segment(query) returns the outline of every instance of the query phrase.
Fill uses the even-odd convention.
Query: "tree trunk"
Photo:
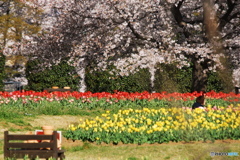
[[[197,59],[196,57],[193,61],[193,65],[192,78],[192,92],[195,91],[201,92],[200,91],[206,92],[207,80],[208,79],[206,70],[206,66],[204,64],[197,61]]]
[[[224,88],[224,92],[229,92],[233,90],[232,75],[231,66],[231,62],[229,58],[229,55],[226,54],[221,37],[220,31],[218,30],[219,24],[219,20],[217,17],[216,12],[214,9],[214,0],[203,0],[203,7],[204,23],[206,35],[208,39],[208,41],[211,45],[213,49],[213,53],[211,54],[218,54],[220,58],[219,57],[219,61],[222,66],[223,67],[218,68],[218,75],[222,82],[222,84]],[[228,9],[228,13],[232,11],[233,4],[230,0],[228,3],[230,9]],[[220,56],[222,54],[225,56]],[[228,14],[224,15],[227,16]]]
[[[9,21],[10,9],[10,1],[5,2],[7,3],[6,16],[6,21],[4,25],[4,29],[5,28],[3,32],[3,47],[5,47],[7,43],[8,39],[8,31],[10,27],[9,28],[10,19]]]

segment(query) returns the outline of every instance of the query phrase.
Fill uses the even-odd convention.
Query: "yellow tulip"
[[[168,120],[172,120],[172,117],[168,117]]]

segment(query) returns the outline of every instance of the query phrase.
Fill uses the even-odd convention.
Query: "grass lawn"
[[[96,145],[96,144],[78,141],[72,142],[71,140],[67,140],[63,137],[62,146],[66,151],[66,159],[69,160],[162,160],[229,160],[236,160],[240,159],[240,156],[235,157],[231,156],[217,156],[211,157],[209,152],[238,152],[240,155],[240,140],[230,140],[210,142],[202,142],[186,143],[182,142],[176,143],[150,144],[139,145],[131,144],[126,145],[124,144],[114,145],[110,144],[106,144]],[[0,128],[1,132],[0,137],[0,147],[3,148],[3,131],[8,130],[12,133],[24,133],[28,131],[32,131],[36,129],[41,129],[41,126],[46,125],[50,125],[54,126],[55,130],[63,130],[67,128],[69,124],[73,123],[77,123],[79,118],[83,118],[85,117],[73,116],[53,116],[41,115],[43,116],[29,117],[25,117],[21,120],[17,119],[13,120],[0,120]],[[0,160],[4,159],[3,158],[3,151],[1,148],[0,153]]]
[[[184,144],[182,143],[157,144],[147,145],[149,144],[139,145],[119,145],[115,146],[111,145],[95,145],[87,143],[81,144],[82,145],[72,147],[66,154],[69,160],[97,160],[95,159],[104,160],[157,160],[161,159],[166,160],[209,160],[213,159],[214,160],[225,160],[227,159],[232,160],[236,160],[240,157],[220,156],[211,157],[209,152],[235,152],[240,151],[240,146],[239,142],[235,141],[229,142],[231,141],[217,141],[214,143],[209,142],[207,143],[203,143],[201,142]]]

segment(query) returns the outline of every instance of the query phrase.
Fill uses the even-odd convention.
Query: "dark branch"
[[[141,35],[136,31],[131,23],[132,22],[128,22],[128,25],[127,26],[129,27],[133,34],[137,39],[144,40],[149,40],[148,38],[144,37]],[[150,38],[151,43],[152,42],[157,44],[157,48],[159,48],[159,43],[156,39],[152,38]]]
[[[176,6],[173,4],[171,8],[171,11],[176,21],[180,27],[184,27],[185,22],[183,21],[183,17],[180,11],[180,9],[184,1],[185,0],[183,0],[179,2],[177,6]]]
[[[226,12],[220,19],[219,31],[220,29],[221,31],[223,27],[224,29],[224,27],[231,19],[236,18],[236,16],[240,13],[238,12],[232,16],[230,16],[233,10],[236,5],[236,3],[233,3],[232,0],[227,0],[227,2],[228,8]]]

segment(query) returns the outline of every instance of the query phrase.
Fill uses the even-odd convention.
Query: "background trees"
[[[217,34],[209,37],[207,33],[211,34],[213,27],[207,25],[212,23],[206,23],[206,17],[204,5],[207,1],[196,0],[194,4],[189,0],[175,0],[171,1],[155,0],[134,0],[136,1],[123,0],[119,1],[113,0],[96,1],[92,0],[76,0],[68,1],[62,0],[55,4],[52,8],[56,14],[56,22],[52,28],[46,28],[41,34],[33,38],[36,43],[27,45],[25,53],[33,58],[41,58],[42,62],[38,68],[41,69],[59,61],[62,57],[70,57],[80,76],[84,79],[86,69],[94,71],[107,69],[111,64],[116,67],[109,73],[117,77],[123,77],[135,72],[143,68],[148,68],[150,74],[151,90],[154,91],[154,83],[157,69],[162,70],[158,64],[163,63],[168,64],[173,63],[179,68],[186,66],[192,66],[192,90],[206,90],[207,79],[209,72],[230,67],[222,61],[231,62],[228,60],[223,60],[230,57],[232,62],[231,67],[239,67],[239,28],[239,1],[235,0],[210,1],[214,9],[211,13],[215,13],[215,30]],[[229,86],[225,85],[225,91],[230,91],[232,86],[229,77],[220,76],[225,74],[218,74],[221,78],[222,84],[225,80]],[[215,49],[222,44],[221,50]],[[229,71],[225,71],[225,73],[232,73]]]
[[[78,90],[78,85],[80,78],[76,73],[76,71],[74,67],[68,64],[68,59],[63,59],[57,64],[53,65],[50,67],[44,70],[36,72],[34,72],[35,68],[38,67],[39,62],[37,58],[36,60],[28,62],[26,68],[26,75],[28,78],[28,87],[25,89],[30,90],[41,91],[47,88],[51,88],[53,86],[57,86],[61,88],[68,86],[69,87],[74,90]]]
[[[1,23],[0,28],[0,38],[1,36],[0,42],[3,47],[6,47],[6,45],[13,47],[24,47],[22,43],[21,43],[24,39],[28,39],[30,35],[36,34],[40,29],[40,24],[39,22],[41,18],[40,12],[41,14],[41,11],[37,9],[39,8],[34,8],[18,0],[2,0],[0,3],[0,19]],[[12,50],[7,52],[8,54],[17,52],[18,55],[21,50],[22,49],[16,48],[12,48]],[[14,43],[14,42],[18,42],[19,43]],[[10,47],[7,48],[10,49]]]
[[[16,78],[23,80],[25,67],[24,65],[27,58],[22,56],[25,47],[26,47],[27,43],[31,43],[31,36],[39,32],[41,28],[40,26],[41,22],[41,11],[38,7],[34,7],[27,4],[27,1],[24,2],[20,0],[1,0],[0,3],[0,45],[6,57],[7,62],[5,68],[6,76],[4,80],[12,80]]]

